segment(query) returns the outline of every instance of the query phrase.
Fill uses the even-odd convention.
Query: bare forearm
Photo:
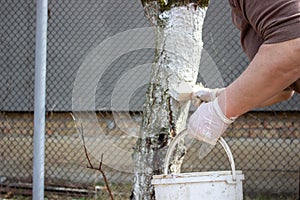
[[[267,100],[256,106],[256,108],[261,108],[275,104],[283,101],[288,100],[293,96],[294,92],[293,90],[285,90],[280,93],[274,96]]]
[[[220,95],[219,101],[221,108],[227,117],[233,117],[238,116],[246,112],[263,104],[273,97],[277,95],[300,77],[300,38],[296,41],[291,41],[275,44],[263,45],[245,72],[235,81],[224,90]]]

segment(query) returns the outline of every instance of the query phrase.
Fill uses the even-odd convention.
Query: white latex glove
[[[201,87],[198,87],[193,90],[192,98],[197,99],[199,99],[203,102],[209,102],[215,100],[219,95],[225,88],[217,88],[213,89]]]
[[[212,145],[215,145],[219,138],[226,130],[231,123],[233,123],[234,119],[228,119],[223,113],[218,103],[218,98],[214,99],[216,100],[206,103],[202,103],[198,108],[192,115],[189,120],[187,130],[188,128],[188,134],[197,139],[208,143]]]

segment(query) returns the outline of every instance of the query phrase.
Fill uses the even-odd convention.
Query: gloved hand
[[[187,130],[189,135],[201,141],[207,142],[208,143],[212,145],[215,145],[219,138],[227,129],[230,124],[234,122],[235,119],[228,119],[223,113],[218,103],[218,98],[214,99],[216,100],[206,103],[202,103],[198,108],[192,115],[189,120]]]
[[[198,88],[193,89],[192,99],[198,99],[202,101],[203,102],[209,102],[215,100],[219,95],[225,88],[217,88],[213,89],[201,87],[196,87]]]

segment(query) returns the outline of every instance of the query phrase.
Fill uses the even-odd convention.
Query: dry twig
[[[87,148],[85,142],[84,138],[82,122],[80,120],[80,128],[78,127],[76,123],[76,119],[74,115],[71,112],[71,115],[74,121],[75,121],[75,125],[81,136],[83,144],[85,155],[87,160],[89,164],[89,166],[87,166],[87,168],[95,170],[100,171],[101,174],[103,178],[111,200],[114,200],[114,198],[112,194],[111,190],[109,186],[108,181],[104,172],[102,168],[103,156],[103,152],[101,155],[101,159],[98,168],[94,167],[90,159]]]

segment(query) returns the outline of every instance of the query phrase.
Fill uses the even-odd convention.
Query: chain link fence
[[[55,1],[49,0],[47,84],[45,170],[45,194],[48,199],[109,199],[101,170],[105,174],[115,199],[129,199],[133,175],[133,166],[132,155],[137,133],[142,119],[142,113],[151,65],[154,61],[154,52],[155,36],[151,32],[151,26],[144,14],[140,0],[66,1]],[[22,199],[31,197],[33,154],[33,130],[35,25],[36,1],[24,0],[12,1],[0,0],[0,69],[0,112],[0,198]],[[295,95],[291,100],[270,107],[252,111],[239,118],[230,128],[224,136],[232,151],[236,162],[236,168],[242,170],[245,175],[244,194],[246,199],[253,199],[265,196],[276,199],[299,199],[300,157],[300,111],[299,96]],[[227,86],[246,68],[248,62],[239,45],[239,34],[231,22],[230,9],[226,1],[212,0],[207,15],[203,32],[204,48],[210,59],[201,61],[200,72],[198,80],[209,87]],[[230,169],[230,166],[220,147],[216,147],[204,160],[199,160],[199,144],[195,141],[188,151],[182,168],[184,172]],[[222,79],[222,83],[217,82],[213,71],[203,71],[205,65],[215,64]],[[124,102],[123,112],[115,112],[115,106],[118,101]],[[134,46],[140,39],[144,43],[138,47]],[[128,93],[130,84],[134,89]],[[128,35],[133,36],[128,40],[124,40]]]

